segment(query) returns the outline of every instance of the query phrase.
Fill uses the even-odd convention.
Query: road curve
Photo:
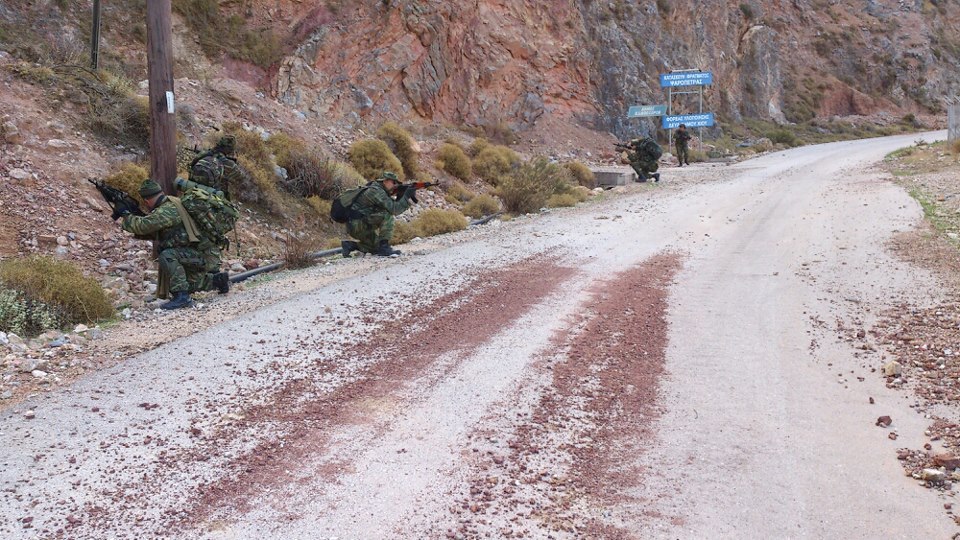
[[[179,340],[0,413],[0,538],[595,538],[945,538],[958,531],[933,494],[903,477],[894,449],[921,443],[925,426],[906,398],[886,388],[874,372],[881,358],[837,337],[843,322],[865,322],[894,295],[936,295],[934,279],[889,257],[883,246],[895,231],[909,229],[921,218],[917,204],[869,167],[892,150],[913,143],[914,135],[804,147],[729,166],[702,166],[664,173],[665,186],[647,186],[572,209],[461,234],[449,245],[424,244],[415,255],[384,261],[374,271],[328,285]],[[872,423],[883,414],[894,417],[899,442]]]

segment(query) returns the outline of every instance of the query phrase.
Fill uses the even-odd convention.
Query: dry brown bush
[[[311,266],[315,263],[315,259],[311,255],[312,252],[310,248],[309,243],[306,239],[291,234],[285,239],[283,257],[284,267],[291,269],[305,268]]]
[[[474,198],[475,194],[461,182],[456,181],[447,188],[447,195],[453,199],[458,204],[462,204],[467,202]]]
[[[498,187],[498,192],[507,211],[518,213],[528,213],[535,212],[544,207],[552,194],[565,192],[571,184],[571,180],[569,172],[559,165],[551,163],[545,158],[539,157],[521,165],[518,169],[503,177]]]
[[[410,178],[419,178],[418,154],[415,149],[415,142],[411,134],[394,122],[386,122],[377,130],[377,135],[380,140],[384,141],[393,153],[400,161],[405,175]]]
[[[472,218],[476,219],[496,213],[500,210],[500,203],[495,197],[486,194],[482,194],[475,197],[466,204],[463,209],[464,214]]]
[[[546,203],[547,206],[552,208],[563,207],[570,207],[574,206],[579,202],[577,197],[571,193],[556,194],[556,193],[549,197]]]
[[[126,193],[142,205],[143,201],[139,194],[139,188],[143,181],[149,177],[149,174],[145,168],[134,163],[126,162],[120,165],[119,170],[104,178],[104,182],[108,185]]]
[[[591,169],[581,162],[574,161],[565,163],[564,165],[572,175],[577,184],[591,189],[597,187],[595,175]]]
[[[484,138],[481,137],[474,140],[468,148],[467,151],[470,157],[475,157],[479,155],[482,151],[491,146],[489,142]]]
[[[99,283],[95,279],[84,277],[80,269],[70,263],[53,259],[48,257],[34,256],[24,258],[8,259],[0,262],[0,283],[4,288],[17,291],[30,301],[42,303],[50,308],[60,326],[81,323],[88,324],[112,316],[114,312],[113,305]]]
[[[472,165],[470,159],[459,146],[445,142],[441,147],[438,153],[438,167],[455,177],[461,180],[468,180],[472,174]]]
[[[494,185],[498,185],[502,177],[518,167],[520,163],[520,158],[518,154],[512,150],[504,146],[491,146],[481,151],[473,161],[474,172],[487,182]]]
[[[370,139],[357,141],[350,146],[349,153],[350,161],[354,168],[358,172],[366,179],[375,179],[383,172],[388,171],[396,173],[402,182],[405,178],[403,167],[400,161],[383,141]]]

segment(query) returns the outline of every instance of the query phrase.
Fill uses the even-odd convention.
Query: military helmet
[[[383,171],[377,179],[378,181],[391,180],[395,182],[399,183],[398,176],[394,173],[390,171]]]
[[[215,148],[221,151],[226,154],[234,154],[236,145],[236,140],[235,136],[231,135],[226,135],[221,137],[220,137],[216,144]]]

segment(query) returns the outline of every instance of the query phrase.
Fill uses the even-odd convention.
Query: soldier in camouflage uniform
[[[394,249],[390,246],[395,222],[394,216],[401,214],[410,207],[410,199],[415,195],[415,188],[411,187],[407,188],[399,199],[393,198],[400,183],[398,177],[393,172],[384,172],[374,181],[370,182],[364,190],[356,198],[351,208],[362,217],[347,222],[347,233],[358,241],[342,241],[343,257],[349,257],[354,250],[381,256],[399,255],[400,251]]]
[[[220,271],[220,250],[207,239],[200,237],[195,225],[175,198],[167,197],[155,181],[148,179],[141,186],[139,192],[151,213],[143,217],[133,215],[126,211],[121,212],[123,230],[130,232],[142,239],[151,239],[159,256],[160,284],[157,295],[164,298],[168,289],[173,298],[159,307],[163,309],[175,309],[192,306],[191,293],[216,288],[223,294],[229,290],[228,274]]]
[[[692,138],[688,131],[687,133],[685,124],[680,124],[674,136],[675,145],[678,159],[681,167],[685,164],[689,166],[689,151],[688,146],[689,142]]]
[[[659,167],[658,158],[650,154],[645,147],[651,143],[659,148],[656,142],[650,136],[643,139],[634,139],[628,145],[630,149],[628,154],[628,158],[630,165],[638,175],[639,181],[644,182],[653,177],[655,182],[659,182],[660,175],[657,171]]]
[[[216,145],[211,149],[196,157],[191,163],[189,179],[193,181],[216,189],[223,192],[228,199],[232,199],[229,191],[230,185],[237,186],[244,183],[247,173],[237,162],[235,154],[236,139],[232,136],[225,136],[220,138]]]

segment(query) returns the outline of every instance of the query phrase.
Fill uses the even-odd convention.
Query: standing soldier
[[[685,124],[680,124],[674,136],[677,155],[681,168],[685,164],[689,166],[689,151],[688,146],[689,142],[692,138],[690,134],[687,132]]]
[[[232,199],[230,193],[230,186],[243,183],[247,173],[237,162],[235,154],[236,139],[231,134],[220,138],[214,147],[196,157],[191,163],[189,179],[194,182],[208,186],[223,192],[227,199]]]
[[[398,177],[392,172],[383,172],[377,179],[368,183],[356,196],[350,206],[351,213],[355,216],[347,222],[347,233],[357,241],[342,241],[342,252],[344,257],[349,257],[354,250],[381,256],[389,256],[400,255],[400,251],[394,249],[389,245],[393,235],[395,217],[410,208],[410,201],[415,195],[416,188],[410,185],[399,198],[394,198],[400,183]]]
[[[192,219],[176,198],[166,196],[157,182],[147,178],[138,190],[150,213],[144,217],[132,215],[129,209],[122,208],[116,214],[123,217],[122,229],[135,235],[139,238],[153,240],[155,249],[159,256],[160,275],[157,296],[163,298],[170,294],[173,298],[159,307],[169,310],[192,306],[191,293],[216,288],[222,295],[230,290],[228,273],[219,271],[219,250],[209,239],[202,237]]]

